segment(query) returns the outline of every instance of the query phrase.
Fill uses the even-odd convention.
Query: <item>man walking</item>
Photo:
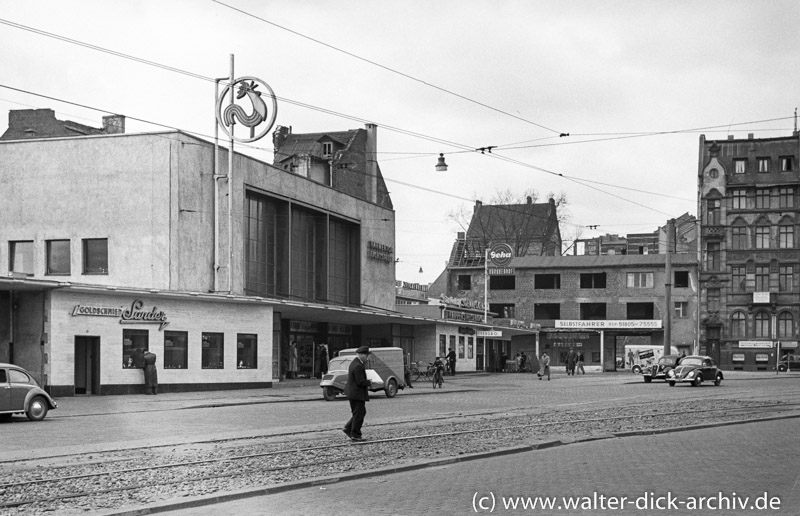
[[[567,358],[567,374],[575,376],[575,370],[577,362],[577,354],[574,349],[570,346]]]
[[[446,357],[449,363],[450,368],[451,376],[454,376],[456,371],[456,355],[452,348],[449,348],[449,351]]]
[[[348,370],[348,377],[344,392],[349,401],[351,412],[351,417],[343,429],[344,433],[353,441],[364,441],[361,430],[366,413],[365,403],[369,400],[369,393],[368,388],[372,385],[366,374],[365,363],[370,352],[368,346],[363,346],[356,349],[357,356],[351,363]]]

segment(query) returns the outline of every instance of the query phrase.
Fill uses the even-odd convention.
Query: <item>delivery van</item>
[[[404,352],[402,348],[396,347],[381,347],[379,348],[371,348],[365,366],[367,376],[371,381],[371,393],[383,390],[388,398],[393,398],[397,393],[399,389],[404,389],[405,385],[404,366]],[[350,348],[340,351],[338,356],[330,360],[327,373],[323,377],[320,384],[325,400],[330,401],[343,392],[347,381],[349,365],[356,357],[356,348]]]
[[[663,355],[663,345],[624,345],[623,368],[629,369],[636,374],[640,374],[643,368],[648,367],[657,363],[659,358]],[[678,349],[672,345],[670,354],[675,355],[679,355]]]

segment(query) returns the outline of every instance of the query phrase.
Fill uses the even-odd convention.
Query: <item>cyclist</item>
[[[443,382],[443,378],[445,366],[444,363],[438,355],[433,363],[434,373],[432,381],[435,389],[437,384],[441,387]]]

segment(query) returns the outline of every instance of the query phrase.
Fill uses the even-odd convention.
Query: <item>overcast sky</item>
[[[292,127],[296,133],[362,128],[367,121],[378,125],[379,161],[397,213],[397,279],[428,284],[442,271],[459,228],[448,214],[471,209],[476,199],[489,203],[499,191],[538,191],[540,203],[551,193],[567,194],[570,221],[561,228],[563,238],[648,232],[685,213],[696,215],[696,182],[700,133],[710,138],[790,136],[800,83],[800,3],[795,0],[745,1],[665,1],[341,0],[334,2],[318,0],[151,0],[122,2],[61,0],[4,3],[0,15],[0,104],[4,109],[53,108],[58,117],[99,127],[105,113],[127,115],[127,132],[163,130],[158,123],[211,137],[214,131],[214,82],[205,79],[229,75],[230,55],[235,54],[235,76],[256,76],[269,83],[279,100],[277,124]],[[253,144],[248,154],[272,162],[270,136]],[[434,171],[438,154],[444,152],[449,171]],[[473,149],[497,145],[490,156]],[[6,130],[7,116],[0,117],[0,133]],[[53,35],[105,50],[69,43]]]

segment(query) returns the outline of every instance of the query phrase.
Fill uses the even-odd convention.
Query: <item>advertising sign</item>
[[[509,244],[504,243],[500,243],[492,246],[489,252],[489,260],[495,265],[499,267],[504,267],[508,265],[513,257],[513,251]]]

